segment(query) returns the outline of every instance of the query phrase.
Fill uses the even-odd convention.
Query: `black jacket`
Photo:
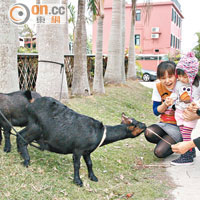
[[[193,140],[193,141],[200,152],[200,137],[197,138]]]

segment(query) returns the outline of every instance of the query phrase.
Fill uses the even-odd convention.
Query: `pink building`
[[[136,13],[135,32],[135,45],[139,47],[136,48],[136,54],[139,55],[140,61],[144,69],[156,70],[157,65],[161,60],[163,55],[172,55],[177,51],[181,51],[181,24],[183,17],[181,10],[181,6],[177,0],[151,0],[151,5],[149,9],[149,16],[147,21],[145,21],[146,15],[146,6],[142,3],[137,3]],[[104,7],[105,9],[103,41],[103,54],[108,54],[108,49],[109,35],[111,27],[112,11],[112,0],[105,0]],[[128,49],[129,47],[130,30],[131,24],[131,5],[127,4],[126,7],[126,31],[125,48]],[[96,50],[96,43],[97,25],[96,21],[93,26],[93,54]],[[137,2],[141,2],[140,0]],[[149,62],[146,60],[150,60]],[[148,63],[151,62],[151,64]]]

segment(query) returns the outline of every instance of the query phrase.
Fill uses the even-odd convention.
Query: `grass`
[[[165,169],[160,167],[147,167],[150,166],[158,166],[162,160],[156,158],[153,154],[154,145],[147,142],[143,134],[136,138],[124,140],[101,147],[92,153],[93,167],[95,174],[99,179],[98,183],[88,180],[86,166],[82,158],[80,173],[84,186],[81,188],[73,184],[73,172],[72,155],[61,155],[45,151],[43,152],[29,146],[29,151],[31,159],[31,167],[25,168],[21,165],[22,160],[17,152],[15,138],[16,137],[12,136],[12,153],[4,153],[2,145],[0,151],[0,199],[19,200],[35,200],[39,199],[64,200],[119,200],[126,199],[143,200],[168,199],[167,193],[170,189],[165,176]],[[80,98],[73,98],[69,100],[68,106],[78,112],[92,117],[99,120],[108,125],[114,125],[121,123],[121,113],[125,112],[127,116],[133,117],[138,120],[144,122],[148,125],[157,121],[152,112],[151,94],[152,90],[144,87],[136,81],[132,81],[122,86],[106,86],[106,95],[98,95]]]

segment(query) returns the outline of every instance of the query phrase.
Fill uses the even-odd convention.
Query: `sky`
[[[186,53],[186,52],[191,51],[194,46],[197,45],[197,41],[198,39],[196,35],[195,34],[196,32],[200,32],[200,21],[199,23],[200,15],[200,0],[179,0],[179,2],[181,5],[182,13],[184,17],[182,24],[182,51]]]
[[[200,32],[200,21],[199,23],[200,17],[200,0],[178,0],[181,5],[182,15],[183,13],[184,18],[182,22],[182,52],[185,53],[192,50],[197,43],[197,37],[195,34],[196,32]],[[76,6],[77,9],[78,0],[68,0],[68,3],[71,2]],[[90,36],[91,34],[91,25],[89,26],[87,26],[87,31]],[[26,3],[30,2],[32,3],[36,1],[34,0],[26,0]],[[25,2],[25,0],[16,0],[19,2]],[[150,0],[153,1],[167,1],[165,0]],[[132,0],[127,0],[125,1],[129,2]],[[145,1],[143,0],[137,0],[140,1]]]

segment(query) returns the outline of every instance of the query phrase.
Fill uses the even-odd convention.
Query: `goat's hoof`
[[[11,148],[7,147],[4,147],[4,152],[8,153],[11,152]]]
[[[81,179],[77,179],[73,181],[75,182],[74,183],[79,186],[82,187],[83,185],[83,181],[82,183]]]
[[[94,175],[90,175],[92,176],[89,176],[89,178],[91,181],[98,182],[98,178]]]
[[[23,162],[23,164],[26,168],[27,167],[30,165],[30,161],[26,160]]]

